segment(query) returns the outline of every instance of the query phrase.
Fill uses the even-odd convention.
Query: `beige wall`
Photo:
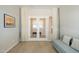
[[[0,6],[0,52],[7,52],[8,51],[19,42],[19,8],[16,6]],[[15,22],[16,20],[15,24],[16,24],[15,28],[4,28],[4,13],[8,14],[14,17],[15,17]]]
[[[79,38],[79,6],[64,6],[60,7],[60,35],[62,38],[62,35],[68,35]]]

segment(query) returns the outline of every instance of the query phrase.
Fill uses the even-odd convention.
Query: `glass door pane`
[[[39,37],[41,38],[45,38],[46,37],[45,30],[45,25],[46,27],[45,22],[45,18],[40,18],[39,21],[39,28],[40,26],[39,31]]]
[[[30,35],[31,33],[31,38],[36,38],[37,36],[37,22],[36,18],[31,18],[31,24],[30,22],[31,26],[30,24],[31,30]]]
[[[41,41],[45,40],[43,41],[48,40],[48,21],[47,17],[31,17],[30,20],[30,36],[29,40]]]

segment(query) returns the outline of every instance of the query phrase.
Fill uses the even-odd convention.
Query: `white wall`
[[[59,25],[58,12],[58,8],[53,8],[53,34],[52,38],[54,39],[58,39],[59,37]]]
[[[28,23],[27,25],[28,21],[28,12],[29,10],[27,6],[27,8],[23,7],[21,9],[21,18],[22,24],[21,22],[22,28],[22,32],[21,30],[22,34],[21,41],[24,41],[28,40]]]
[[[64,34],[70,35],[74,37],[79,37],[79,7],[77,6],[64,6],[60,7],[60,32],[61,36]]]
[[[22,41],[27,41],[29,37],[29,30],[30,30],[29,27],[31,27],[29,25],[30,22],[29,22],[29,19],[28,18],[29,16],[42,16],[43,17],[43,16],[53,16],[53,20],[54,22],[53,23],[54,23],[53,29],[54,28],[54,33],[55,33],[54,36],[52,34],[53,38],[57,38],[57,29],[58,29],[57,26],[59,26],[57,24],[58,23],[58,19],[56,18],[58,15],[57,15],[57,8],[53,8],[53,7],[46,7],[46,6],[41,6],[41,7],[40,6],[31,6],[30,8],[28,5],[27,7],[23,7],[21,8],[21,16],[22,16]],[[57,23],[56,23],[57,22]],[[55,28],[54,28],[55,27]],[[55,30],[56,29],[56,30]]]
[[[19,42],[19,8],[16,6],[0,6],[0,52],[6,52]],[[14,28],[4,28],[4,13],[8,14],[15,17],[16,25],[16,27]]]

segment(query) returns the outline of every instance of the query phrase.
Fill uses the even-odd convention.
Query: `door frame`
[[[28,29],[29,32],[28,37],[29,35],[28,40],[29,41],[50,41],[48,38],[48,34],[49,30],[48,28],[49,26],[48,25],[49,21],[48,23],[49,20],[49,16],[29,16],[28,19],[29,24],[28,25],[29,31]],[[46,36],[45,40],[41,40],[39,37],[39,34],[37,34],[38,37],[33,39],[32,37],[31,39],[31,36],[30,32],[31,34],[31,29],[30,24],[31,26],[30,22],[31,24],[30,20],[32,19],[29,18],[33,18],[31,17],[39,19],[37,21],[38,24],[40,18],[46,18],[45,24],[46,24],[45,30],[46,28],[45,32]],[[39,28],[38,31],[36,32],[39,32]],[[34,40],[31,40],[32,39]]]

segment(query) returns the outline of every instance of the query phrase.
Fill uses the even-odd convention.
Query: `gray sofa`
[[[60,53],[77,53],[79,52],[75,50],[66,44],[61,40],[58,40],[56,39],[52,41],[53,43],[54,48]]]

